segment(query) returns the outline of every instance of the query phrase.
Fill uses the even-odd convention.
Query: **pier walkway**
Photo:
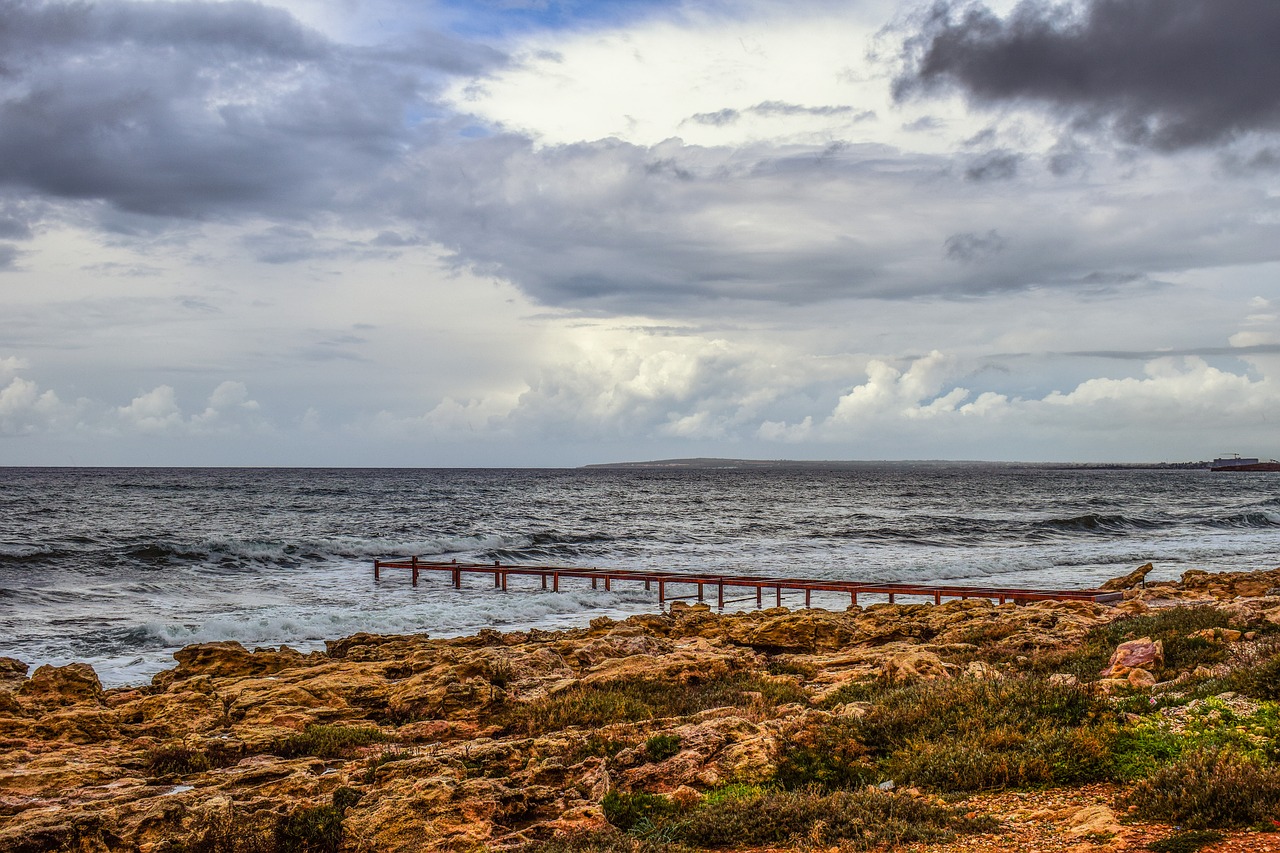
[[[851,604],[857,604],[859,594],[885,596],[891,604],[901,597],[924,597],[939,605],[944,598],[984,598],[1004,603],[1048,600],[1106,602],[1121,600],[1122,593],[1094,589],[1058,590],[894,583],[874,583],[842,580],[593,568],[516,564],[429,561],[413,558],[374,561],[374,578],[378,581],[384,568],[410,571],[413,585],[417,586],[424,572],[446,572],[454,589],[462,589],[465,575],[479,575],[492,578],[494,589],[507,592],[510,578],[528,577],[540,579],[541,588],[559,592],[563,581],[573,579],[590,580],[592,588],[611,590],[614,583],[643,583],[645,590],[656,588],[659,606],[676,599],[705,600],[710,586],[718,607],[750,600],[752,595],[726,599],[726,591],[749,590],[754,592],[755,606],[763,608],[766,590],[776,606],[781,606],[784,593],[804,593],[805,607],[810,606],[812,593],[816,591],[849,594]],[[672,596],[672,591],[685,593]]]

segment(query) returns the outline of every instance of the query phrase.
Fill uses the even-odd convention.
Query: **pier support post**
[[[374,562],[374,577],[375,581],[380,580],[380,562],[376,559]]]
[[[704,601],[704,586],[702,582],[697,583],[697,599],[700,603]]]
[[[418,558],[415,556],[411,558],[412,580],[412,586],[418,587],[419,575]]]
[[[645,581],[645,590],[650,592],[651,588],[651,582],[648,578]]]
[[[850,592],[851,598],[851,606],[857,606],[857,598],[858,594],[856,590]]]
[[[665,602],[665,581],[660,580],[658,583],[658,593],[659,603],[661,607]]]
[[[592,577],[591,582],[592,588],[594,589],[598,588],[598,580],[596,577]]]
[[[888,595],[888,602],[889,604],[893,604],[895,600],[895,594],[891,592]]]
[[[725,605],[724,596],[724,583],[718,583],[718,609],[723,610]]]
[[[934,597],[934,602],[937,606],[941,604],[941,592],[935,592]]]
[[[541,575],[541,586],[543,590],[547,589],[547,576],[545,573]]]
[[[553,591],[559,593],[559,573],[555,572],[553,575]]]
[[[604,587],[606,591],[611,591],[611,578],[607,576],[605,578],[605,585]]]
[[[805,591],[805,607],[810,609],[811,603],[811,590],[806,588]]]
[[[775,587],[776,597],[776,606],[781,607],[782,592],[782,588],[780,584]]]
[[[758,584],[756,585],[757,595],[757,606],[758,608],[762,607],[763,586]]]

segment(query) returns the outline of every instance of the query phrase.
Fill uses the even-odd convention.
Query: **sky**
[[[1229,452],[1280,458],[1280,5],[1273,0],[1077,0],[1066,2],[658,0],[224,0],[0,0],[0,465],[560,466],[680,457],[1138,462],[1200,460]]]

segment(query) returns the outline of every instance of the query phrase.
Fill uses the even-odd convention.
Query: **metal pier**
[[[860,594],[884,595],[891,604],[901,597],[926,598],[939,605],[944,598],[983,598],[1003,604],[1009,601],[1020,603],[1043,600],[1106,602],[1121,600],[1122,593],[1093,589],[1059,590],[863,582],[825,579],[593,568],[521,564],[448,562],[424,560],[414,557],[408,559],[374,560],[374,579],[380,580],[383,569],[408,570],[416,587],[423,572],[448,573],[453,588],[461,590],[465,575],[479,575],[492,578],[492,589],[507,591],[510,577],[540,578],[541,588],[559,592],[562,581],[573,579],[590,580],[592,588],[611,590],[614,583],[643,583],[646,591],[656,588],[659,606],[670,600],[695,597],[698,602],[705,601],[710,591],[720,609],[724,609],[726,589],[755,590],[755,607],[763,608],[767,590],[774,606],[781,606],[784,593],[803,593],[805,607],[810,606],[813,591],[844,593],[850,595],[850,603],[856,605]],[[673,591],[686,593],[672,596]]]

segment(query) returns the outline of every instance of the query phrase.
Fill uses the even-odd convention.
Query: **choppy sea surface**
[[[1246,570],[1280,567],[1280,474],[1213,474],[1202,470],[1092,470],[952,464],[868,464],[840,469],[303,470],[299,469],[0,469],[0,653],[34,665],[88,661],[107,685],[138,684],[173,664],[172,652],[195,641],[237,640],[249,647],[287,645],[304,650],[359,631],[457,636],[490,626],[505,630],[582,625],[597,615],[621,616],[658,609],[655,594],[620,583],[609,593],[584,581],[565,582],[560,593],[542,591],[536,579],[514,580],[505,595],[475,577],[459,592],[441,575],[427,574],[416,589],[404,573],[388,571],[375,584],[372,559],[395,556],[887,581],[941,582],[1022,587],[1089,587],[1153,560],[1156,579],[1175,578],[1187,569]],[[845,607],[848,597],[814,595],[814,606]]]

